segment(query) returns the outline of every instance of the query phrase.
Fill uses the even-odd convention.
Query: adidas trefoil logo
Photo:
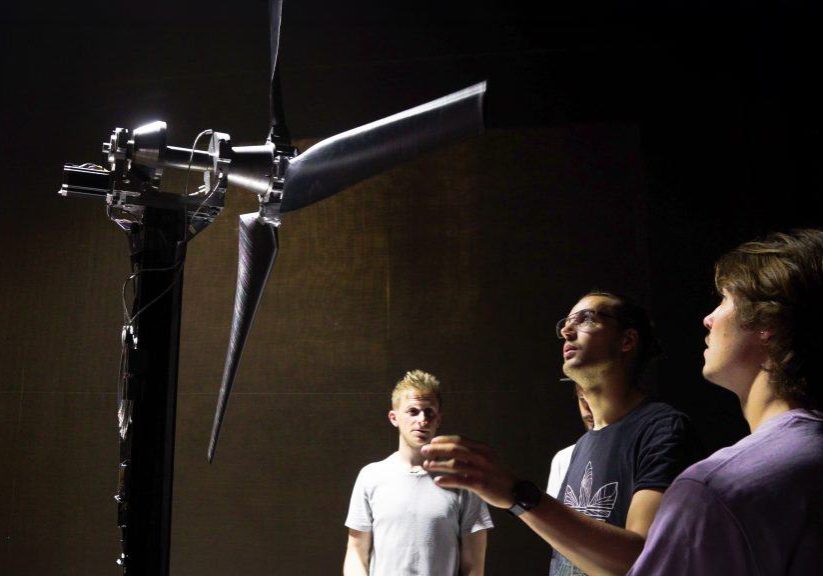
[[[575,495],[574,490],[567,484],[564,494],[564,504],[598,520],[605,521],[610,514],[616,503],[618,491],[618,482],[614,482],[604,485],[591,496],[592,484],[592,465],[590,460],[586,466],[580,489],[579,495]]]

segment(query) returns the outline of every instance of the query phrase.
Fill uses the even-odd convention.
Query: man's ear
[[[628,352],[638,347],[639,340],[639,336],[638,331],[634,328],[629,328],[625,330],[624,329],[623,333],[621,345],[621,351]]]
[[[398,427],[397,417],[396,414],[394,410],[390,410],[388,413],[388,418],[391,423],[394,427]]]

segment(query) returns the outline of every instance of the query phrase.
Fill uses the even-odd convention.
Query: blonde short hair
[[[442,405],[440,390],[440,383],[436,377],[429,373],[419,370],[414,370],[406,373],[404,377],[397,382],[392,392],[391,399],[393,408],[397,408],[404,392],[411,391],[416,391],[422,396],[435,396],[438,406]]]

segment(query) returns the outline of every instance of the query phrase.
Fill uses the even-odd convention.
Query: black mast
[[[124,359],[126,370],[120,375],[125,384],[123,397],[130,409],[130,422],[120,440],[120,477],[117,497],[122,553],[118,563],[122,565],[124,574],[166,576],[169,570],[177,386],[185,240],[185,210],[146,207],[142,221],[127,232],[135,278],[135,296],[130,327],[125,330]]]

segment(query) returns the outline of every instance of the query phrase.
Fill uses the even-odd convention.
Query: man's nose
[[[705,316],[703,320],[703,324],[705,328],[710,330],[712,326],[713,322],[713,313],[715,312],[713,312]]]

